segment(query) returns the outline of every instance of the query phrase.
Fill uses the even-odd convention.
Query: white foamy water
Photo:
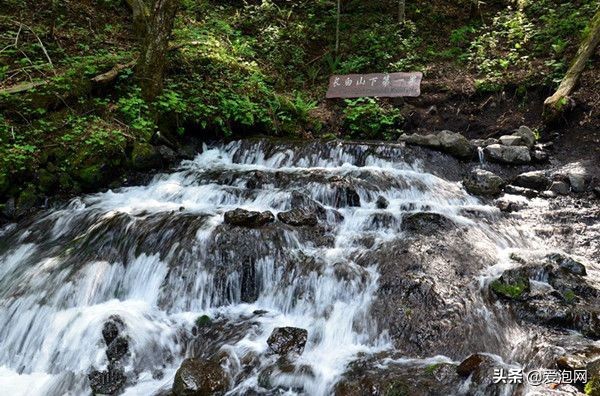
[[[402,234],[399,227],[406,212],[425,210],[443,214],[458,223],[477,230],[480,248],[501,252],[516,245],[523,247],[523,236],[517,231],[496,233],[488,226],[477,228],[473,220],[463,215],[463,209],[492,213],[496,212],[464,192],[459,184],[443,180],[399,158],[369,154],[366,146],[350,150],[341,145],[322,152],[299,152],[286,148],[268,155],[261,142],[248,146],[235,142],[223,147],[207,148],[192,161],[184,161],[176,172],[157,176],[147,185],[87,196],[73,201],[67,207],[47,212],[19,231],[8,229],[1,236],[10,242],[0,252],[0,389],[11,395],[82,395],[90,393],[87,375],[91,369],[105,369],[108,363],[101,333],[105,320],[116,314],[123,321],[131,355],[125,362],[126,395],[149,395],[171,388],[176,369],[191,350],[193,320],[204,314],[231,323],[251,321],[252,326],[240,328],[238,336],[223,340],[218,348],[229,356],[228,372],[235,379],[229,394],[241,394],[260,387],[258,377],[261,369],[273,364],[275,358],[268,355],[266,341],[274,328],[288,325],[308,330],[307,346],[294,365],[311,369],[275,374],[270,383],[292,393],[327,395],[356,355],[392,349],[391,341],[369,314],[378,286],[377,262],[363,268],[354,261],[365,248],[359,240],[366,235],[373,237],[373,248]],[[249,249],[257,248],[251,263],[256,295],[246,298],[243,275],[232,245],[215,254],[215,234],[238,232],[222,228],[224,211],[240,208],[277,213],[289,209],[293,191],[301,191],[325,206],[332,243],[319,245],[305,239],[298,230],[286,227],[264,237],[260,231],[247,231]],[[336,193],[331,180],[350,180],[360,198],[360,207],[340,207],[344,220],[333,222]],[[242,373],[240,360],[258,355],[255,371]],[[372,217],[385,212],[395,221],[374,225]],[[257,188],[247,188],[248,183],[259,171],[265,181]],[[390,202],[387,210],[376,209],[375,201],[380,194]],[[312,260],[315,268],[288,265]],[[340,277],[336,271],[342,267],[346,276]],[[450,361],[438,356],[431,361]],[[256,316],[257,309],[267,313]]]

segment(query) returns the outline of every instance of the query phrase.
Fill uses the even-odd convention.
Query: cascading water
[[[129,351],[124,366],[126,395],[147,395],[170,391],[177,368],[185,357],[222,353],[229,380],[230,394],[267,393],[269,388],[309,395],[330,395],[351,361],[395,349],[386,328],[379,327],[371,312],[379,288],[379,262],[366,262],[367,254],[403,236],[402,222],[407,214],[423,211],[441,214],[474,233],[477,245],[494,257],[496,266],[480,271],[482,285],[506,267],[510,249],[538,247],[531,236],[517,230],[495,230],[489,223],[467,215],[476,212],[493,216],[497,210],[468,195],[459,185],[427,173],[421,163],[406,158],[402,148],[377,145],[310,144],[297,146],[256,141],[242,141],[205,149],[192,161],[184,161],[175,173],[158,175],[147,185],[86,196],[0,231],[0,389],[11,395],[68,395],[89,394],[88,372],[109,366],[102,339],[103,324],[117,316],[125,329]],[[293,227],[277,222],[258,228],[234,227],[223,223],[224,212],[238,208],[277,213],[291,209],[296,199],[322,207],[317,227]],[[267,339],[276,327],[295,326],[309,331],[305,349],[288,371],[277,369],[277,358],[268,353]],[[500,328],[500,321],[475,292],[470,312],[481,321],[487,319],[489,338],[503,341],[507,352],[516,347],[518,328]],[[215,324],[212,336],[199,337],[194,322],[200,315],[208,315]],[[422,364],[409,359],[387,359],[385,364]],[[386,207],[376,204],[380,195],[387,201]]]

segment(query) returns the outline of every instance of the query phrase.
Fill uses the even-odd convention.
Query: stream
[[[225,395],[361,395],[372,384],[386,384],[387,389],[374,394],[514,394],[517,388],[526,395],[532,388],[526,384],[492,384],[489,375],[457,375],[454,368],[472,353],[483,353],[495,367],[522,370],[553,366],[556,357],[573,348],[590,350],[596,346],[586,324],[559,331],[536,322],[515,320],[521,306],[499,300],[490,290],[490,283],[521,262],[542,262],[552,252],[565,253],[533,231],[534,217],[526,220],[504,216],[497,207],[467,193],[449,170],[455,163],[438,153],[426,155],[399,145],[245,140],[207,146],[192,160],[186,160],[170,173],[157,174],[148,184],[83,196],[0,229],[0,393],[8,395],[90,395],[90,372],[106,373],[103,381],[122,381],[121,395],[169,395],[177,372],[186,357],[210,361],[225,377]],[[279,214],[298,207],[309,208],[317,221],[293,225],[277,219],[258,226],[242,226],[224,223],[224,213],[238,209]],[[271,350],[267,341],[275,329],[284,327],[306,330],[306,344],[299,354],[283,359]],[[125,342],[110,356],[103,333],[109,322]],[[531,292],[544,293],[553,281],[532,275]],[[584,257],[590,285],[597,284],[596,266]],[[535,307],[521,311],[538,313]]]

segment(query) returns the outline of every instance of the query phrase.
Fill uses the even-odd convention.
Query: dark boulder
[[[417,234],[427,235],[431,235],[437,232],[454,228],[456,225],[453,221],[440,214],[429,212],[420,212],[408,214],[402,219],[402,230]]]
[[[523,173],[517,176],[513,183],[514,185],[539,191],[543,191],[547,189],[550,184],[550,180],[548,179],[543,171],[532,171]]]
[[[463,180],[463,185],[468,192],[475,195],[488,196],[496,196],[500,194],[505,183],[505,181],[499,176],[491,172],[477,168],[469,173],[468,177]]]
[[[349,182],[345,181],[336,181],[331,184],[334,189],[333,206],[337,208],[346,207],[360,207],[361,205],[360,197],[355,188],[348,183]]]
[[[104,371],[94,370],[88,376],[90,386],[94,394],[109,395],[113,395],[118,393],[124,385],[126,381],[126,377],[121,369],[109,367],[109,369]]]
[[[554,254],[548,255],[547,258],[550,261],[557,264],[560,268],[566,271],[575,275],[582,276],[586,276],[587,274],[586,267],[581,263],[577,261],[570,257],[555,253]]]
[[[275,328],[269,337],[267,341],[269,348],[273,353],[284,356],[291,353],[301,355],[307,341],[308,332],[304,329],[292,327],[281,327],[279,328]]]
[[[106,352],[107,357],[110,362],[116,362],[122,359],[128,354],[129,350],[129,344],[128,339],[122,336],[119,336],[113,340],[108,346]]]
[[[498,279],[490,283],[489,289],[497,296],[501,298],[513,300],[519,300],[525,298],[531,289],[529,277],[528,277],[526,272],[521,268],[514,268],[505,271]]]
[[[251,228],[260,227],[273,222],[275,218],[273,214],[268,211],[262,212],[254,211],[250,211],[239,208],[232,211],[225,212],[224,216],[224,220],[226,224]]]
[[[317,225],[318,221],[317,217],[315,213],[308,210],[294,208],[289,211],[285,212],[281,212],[277,214],[277,218],[282,222],[289,225],[296,226],[313,226]]]
[[[377,209],[387,209],[389,205],[389,201],[384,197],[380,195],[375,202]]]
[[[538,196],[540,194],[535,190],[531,189],[512,185],[507,185],[504,189],[505,193],[515,195],[520,195],[524,196],[528,198],[534,198]]]
[[[197,396],[222,395],[226,393],[229,388],[229,378],[217,359],[206,360],[191,358],[185,359],[176,373],[172,391],[174,396]]]
[[[110,345],[119,335],[124,328],[124,324],[120,317],[113,315],[105,322],[102,331],[103,338],[106,344],[106,345]]]

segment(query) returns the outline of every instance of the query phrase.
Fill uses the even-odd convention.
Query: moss
[[[572,303],[575,301],[576,295],[573,290],[567,290],[563,293],[563,297],[567,303],[571,304]]]
[[[80,180],[84,187],[93,187],[100,183],[102,176],[99,163],[98,164],[90,165],[83,168],[77,173],[77,178]]]
[[[196,319],[195,324],[198,327],[204,327],[209,326],[212,322],[212,321],[209,316],[206,315],[202,315]]]
[[[435,372],[440,366],[440,364],[434,364],[430,365],[429,364],[426,368],[425,366],[425,373],[429,375],[433,375]]]
[[[131,155],[131,159],[132,165],[134,169],[141,170],[145,170],[160,166],[160,158],[157,153],[154,147],[147,143],[143,143],[139,142],[134,144],[133,149]]]
[[[48,192],[53,191],[57,184],[57,179],[56,175],[46,169],[41,169],[38,173],[39,186],[42,192]]]
[[[17,206],[19,210],[27,210],[33,208],[36,204],[38,200],[37,191],[33,185],[29,185],[20,193],[17,202]]]
[[[596,377],[592,377],[586,384],[584,390],[585,394],[591,396],[600,396],[600,378]]]
[[[493,291],[497,294],[511,299],[517,299],[521,297],[524,292],[527,288],[527,283],[523,280],[519,280],[514,283],[505,283],[499,280],[497,280],[492,282],[490,286]]]

